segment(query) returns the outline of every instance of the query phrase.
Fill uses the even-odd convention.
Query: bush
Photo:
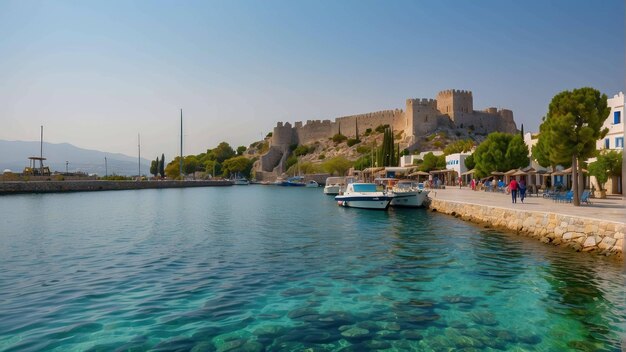
[[[362,154],[367,154],[371,153],[371,147],[366,145],[358,145],[356,149],[357,153]]]
[[[347,140],[347,143],[348,147],[351,147],[358,143],[360,143],[360,140],[352,138],[351,138]]]
[[[319,155],[318,159],[320,160],[324,160],[326,157],[324,153],[323,153]]]
[[[386,131],[384,130],[390,126],[388,124],[382,125],[382,124],[378,126],[377,126],[375,130],[375,131],[379,133],[384,133],[382,132]]]
[[[332,141],[336,144],[342,143],[343,142],[347,140],[347,137],[341,134],[337,134],[332,137]]]
[[[368,136],[372,133],[372,129],[371,128],[367,128],[365,131],[364,135],[367,136]]]
[[[291,155],[286,161],[287,165],[286,164],[286,169],[290,169],[289,168],[297,163],[298,159],[295,155]]]
[[[297,156],[302,156],[308,154],[316,149],[315,148],[314,146],[308,147],[304,145],[301,145],[294,149],[294,154]]]
[[[273,136],[273,132],[269,132],[266,136],[266,138],[269,138]]]

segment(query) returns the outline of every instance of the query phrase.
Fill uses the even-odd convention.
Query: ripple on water
[[[266,351],[463,350],[570,350],[619,351],[620,336],[626,329],[625,277],[619,265],[603,258],[576,254],[510,234],[487,230],[421,208],[376,212],[339,208],[318,190],[252,186],[243,188],[158,190],[7,197],[0,199],[0,212],[12,219],[0,237],[0,351],[110,351],[143,350],[166,351]],[[43,220],[32,227],[17,226],[34,218]],[[67,213],[84,214],[79,217],[67,217]]]

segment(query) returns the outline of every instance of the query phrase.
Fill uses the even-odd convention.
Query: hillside
[[[288,173],[300,172],[305,173],[322,172],[320,168],[324,161],[340,156],[356,163],[357,168],[367,167],[371,165],[371,158],[376,148],[381,146],[383,139],[383,133],[377,130],[360,133],[360,142],[350,146],[347,139],[338,143],[328,138],[322,139],[294,148],[293,152],[287,163],[291,169]],[[447,145],[460,140],[472,140],[477,145],[484,140],[486,136],[474,133],[468,129],[438,128],[432,133],[421,137],[412,147],[411,153],[435,150],[443,150]],[[257,142],[251,145],[246,154],[250,157],[260,157],[266,149],[257,148],[263,143]],[[402,140],[404,132],[400,131],[395,134],[395,141]],[[294,155],[298,156],[297,160]],[[296,170],[299,166],[300,170]]]
[[[105,157],[107,158],[108,174],[129,175],[136,175],[138,171],[138,158],[116,153],[110,153],[80,148],[67,143],[56,144],[43,142],[43,153],[46,160],[45,164],[53,171],[66,172],[66,161],[69,161],[68,171],[73,172],[79,171],[91,174],[105,175]],[[40,142],[34,141],[12,141],[0,140],[0,171],[7,169],[20,173],[29,162],[28,157],[33,156],[38,156],[40,152]],[[142,158],[141,168],[142,174],[149,174],[150,161]]]

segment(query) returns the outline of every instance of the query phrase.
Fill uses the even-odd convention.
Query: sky
[[[610,97],[625,89],[625,9],[623,0],[587,1],[572,0],[482,1],[450,0],[379,1],[360,0],[280,1],[120,1],[24,1],[0,0],[0,140],[39,140],[40,126],[44,125],[44,141],[55,143],[70,143],[83,148],[137,155],[140,134],[142,155],[151,160],[164,153],[168,160],[180,153],[180,109],[183,109],[184,154],[199,154],[225,140],[235,148],[262,139],[280,120],[290,122],[323,119],[404,107],[407,98],[435,98],[438,91],[446,89],[472,90],[477,111],[491,106],[512,109],[519,129],[522,123],[526,132],[536,131],[552,97],[562,91],[591,85]]]

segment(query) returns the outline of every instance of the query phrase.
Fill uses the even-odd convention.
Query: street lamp
[[[106,156],[104,157],[105,163],[105,177],[108,177],[108,169],[107,162],[107,158]]]
[[[66,162],[66,174],[68,174],[68,166],[69,162],[67,160]]]

